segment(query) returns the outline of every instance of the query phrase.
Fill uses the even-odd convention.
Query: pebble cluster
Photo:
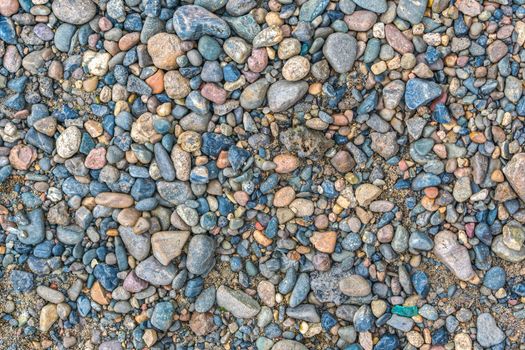
[[[117,349],[384,350],[525,349],[525,93],[525,0],[186,0],[0,0],[0,349]]]

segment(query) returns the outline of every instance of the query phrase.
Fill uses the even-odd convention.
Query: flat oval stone
[[[371,292],[371,287],[368,281],[363,277],[359,275],[351,275],[344,278],[339,281],[339,287],[344,294],[353,297],[363,297],[369,295]]]
[[[68,23],[76,25],[80,25],[84,24],[88,22],[95,16],[96,10],[96,5],[90,0],[56,0],[52,2],[52,10],[56,17],[62,21]]]
[[[112,208],[121,208],[121,209],[130,207],[133,205],[134,201],[130,195],[122,193],[104,192],[98,194],[95,198],[95,204],[101,205]]]
[[[268,104],[270,108],[273,112],[281,112],[286,110],[294,105],[305,95],[308,90],[308,83],[304,81],[293,82],[284,80],[279,80],[270,86],[268,90],[267,96],[268,100]]]

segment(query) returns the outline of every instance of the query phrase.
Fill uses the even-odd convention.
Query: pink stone
[[[18,12],[19,8],[19,4],[18,0],[1,0],[0,3],[0,15],[8,17]]]
[[[105,17],[101,17],[99,20],[98,24],[101,31],[104,32],[108,31],[109,30],[113,27],[113,25],[109,19]]]
[[[258,80],[261,74],[250,71],[243,71],[242,73],[245,77],[248,83],[252,83]]]
[[[3,63],[4,67],[11,73],[16,73],[20,68],[22,64],[22,58],[19,53],[15,45],[9,45],[6,49],[4,58]]]
[[[393,24],[389,24],[385,26],[385,33],[388,44],[396,51],[402,54],[408,53],[412,53],[414,51],[414,47],[411,41],[397,28]]]
[[[148,284],[147,282],[143,280],[136,276],[135,272],[131,271],[126,277],[123,283],[123,288],[127,291],[133,293],[137,293],[147,288]]]
[[[355,31],[364,32],[370,30],[377,20],[377,16],[374,12],[362,10],[358,10],[360,11],[356,11],[350,15],[345,15],[344,20],[350,30]]]
[[[91,34],[88,38],[88,43],[89,47],[94,48],[96,48],[96,45],[98,41],[100,38],[99,34],[98,34],[94,33],[96,34]]]
[[[99,169],[103,168],[106,163],[106,149],[102,147],[100,147],[91,150],[85,160],[85,166],[89,169]]]
[[[9,160],[12,167],[18,170],[27,170],[36,159],[37,157],[37,153],[34,147],[29,145],[18,144],[11,149],[9,156]]]
[[[226,101],[227,95],[227,91],[216,85],[212,83],[208,83],[204,84],[201,90],[201,95],[212,102],[220,105],[225,103]]]
[[[248,59],[248,68],[253,72],[259,73],[263,71],[266,67],[268,64],[268,57],[267,52],[265,48],[257,48],[252,50],[252,54],[251,55]]]
[[[466,233],[469,238],[473,238],[474,236],[475,223],[467,223],[465,226]]]

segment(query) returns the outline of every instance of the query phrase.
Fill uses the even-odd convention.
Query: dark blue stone
[[[405,103],[408,109],[414,110],[421,106],[426,105],[441,95],[441,87],[434,82],[421,79],[417,78],[413,78],[408,81],[406,85],[405,96]]]
[[[148,198],[153,196],[155,192],[155,182],[150,178],[138,178],[134,183],[131,189],[131,196],[137,201]]]
[[[232,146],[231,146],[228,152],[228,159],[230,164],[235,171],[236,171],[240,170],[251,155],[250,151],[245,150],[234,145]]]
[[[436,105],[432,115],[432,118],[439,123],[443,124],[444,123],[450,123],[451,119],[450,114],[447,108],[444,104],[440,103]]]
[[[118,269],[115,267],[103,263],[96,265],[93,271],[93,274],[98,281],[99,281],[103,288],[109,291],[113,291],[118,285],[118,281],[117,277]]]
[[[492,234],[489,227],[486,223],[482,222],[476,225],[474,232],[476,237],[481,241],[487,245],[491,245],[492,241]]]
[[[83,132],[82,135],[81,139],[80,148],[79,149],[80,153],[87,155],[91,150],[95,148],[96,144],[89,134],[87,132]]]
[[[188,281],[185,290],[185,296],[189,298],[193,298],[198,296],[202,291],[204,283],[204,281],[202,277],[198,277]]]
[[[33,251],[33,255],[38,258],[43,258],[45,259],[50,257],[52,253],[52,250],[54,245],[52,241],[45,241],[41,243],[37,245],[36,245]]]
[[[218,209],[221,215],[227,216],[230,213],[234,211],[234,207],[232,202],[229,201],[226,197],[222,196],[221,196],[217,198],[218,202]]]
[[[233,272],[237,272],[241,271],[242,267],[242,261],[239,256],[235,256],[230,259],[230,267]]]
[[[24,76],[14,78],[10,80],[7,84],[7,87],[15,92],[19,93],[23,92],[25,88],[28,81],[28,77]]]
[[[395,334],[391,334],[387,333],[387,334],[383,335],[379,341],[374,347],[374,350],[396,350],[400,348],[400,343],[398,338]]]
[[[525,295],[525,282],[521,282],[521,283],[514,285],[512,289],[512,292],[522,297],[524,297]]]
[[[441,54],[436,48],[432,46],[428,46],[425,54],[425,58],[427,62],[431,65],[435,63],[441,58]]]
[[[358,108],[357,111],[358,114],[364,114],[369,113],[375,110],[378,101],[379,95],[377,91],[378,90],[373,90],[369,95],[365,97],[365,98]]]
[[[328,332],[331,329],[337,324],[337,319],[330,313],[325,311],[325,312],[322,313],[321,319],[321,323],[324,330]]]
[[[1,40],[9,44],[13,44],[13,45],[17,43],[16,37],[17,37],[14,25],[11,19],[0,15],[0,40]]]
[[[358,332],[366,332],[372,329],[375,319],[369,306],[367,305],[363,305],[358,309],[353,318],[355,330]],[[367,271],[367,268],[363,266],[366,271]]]
[[[230,82],[236,81],[240,77],[241,73],[240,72],[234,64],[231,63],[224,66],[223,71],[223,76],[225,81]]]
[[[201,152],[209,156],[217,157],[221,151],[229,149],[233,144],[234,146],[234,141],[226,136],[225,135],[207,132],[203,134],[202,139],[202,143]]]
[[[434,345],[446,345],[449,339],[449,335],[447,330],[444,326],[440,328],[431,333],[432,343]]]
[[[62,123],[69,119],[75,119],[79,117],[79,115],[77,111],[71,108],[68,105],[64,104],[59,107],[59,108],[55,109],[53,113],[52,114],[58,121]]]
[[[275,323],[272,323],[265,327],[264,332],[265,336],[271,339],[274,339],[279,337],[282,335],[282,331],[279,326],[279,325]]]
[[[124,22],[124,29],[125,29],[130,32],[137,32],[141,31],[143,26],[140,14],[136,13],[132,13],[127,16]]]
[[[277,234],[278,229],[278,225],[279,225],[277,217],[272,217],[268,223],[264,231],[265,236],[266,236],[273,239]]]
[[[260,186],[260,191],[265,194],[270,192],[276,187],[278,183],[280,178],[278,174],[272,173]]]
[[[427,296],[430,290],[430,283],[428,277],[426,273],[422,271],[416,271],[412,274],[411,279],[412,283],[417,294],[423,297]]]
[[[424,188],[437,186],[441,184],[441,178],[436,175],[429,173],[419,173],[414,179],[411,186],[414,191],[419,191],[424,189]]]
[[[20,93],[10,95],[7,99],[4,100],[4,106],[7,106],[6,107],[14,110],[19,111],[23,109],[25,105],[25,102],[24,95]]]
[[[468,34],[469,28],[465,22],[463,17],[464,16],[460,14],[456,20],[454,22],[454,32],[456,37],[459,37],[464,36]]]

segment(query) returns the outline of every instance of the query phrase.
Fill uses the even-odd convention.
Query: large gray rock
[[[52,3],[52,10],[55,16],[60,20],[67,23],[78,25],[84,24],[90,21],[95,15],[96,11],[96,7],[92,0],[54,0]]]
[[[352,69],[357,53],[357,43],[356,39],[348,34],[339,32],[329,35],[324,44],[323,49],[323,53],[333,69],[338,73],[346,73]]]
[[[241,291],[232,289],[223,285],[218,288],[216,296],[217,304],[233,314],[235,317],[242,318],[253,318],[259,313],[260,309],[260,305],[251,297],[247,294]]]
[[[210,35],[225,39],[230,36],[230,29],[228,25],[224,20],[200,6],[194,5],[185,5],[177,8],[173,17],[173,26],[180,39],[185,40],[196,40],[205,35]]]
[[[148,233],[141,234],[139,235],[134,233],[131,227],[120,226],[118,230],[119,230],[119,234],[126,248],[127,252],[137,260],[141,261],[145,259],[149,256],[150,248],[150,234]]]
[[[283,80],[279,80],[270,86],[268,90],[267,96],[268,100],[268,105],[273,112],[281,112],[287,110],[293,106],[305,95],[308,90],[308,83],[304,81],[298,81],[294,82]]]
[[[476,339],[481,346],[485,348],[489,348],[493,346],[497,345],[501,343],[505,340],[505,335],[501,329],[498,326],[495,320],[490,313],[483,313],[478,316],[477,321],[477,332]]]
[[[261,107],[265,99],[267,91],[269,86],[269,82],[265,79],[260,79],[255,82],[249,85],[245,88],[241,94],[240,99],[240,103],[243,108],[249,110],[255,109]]]

